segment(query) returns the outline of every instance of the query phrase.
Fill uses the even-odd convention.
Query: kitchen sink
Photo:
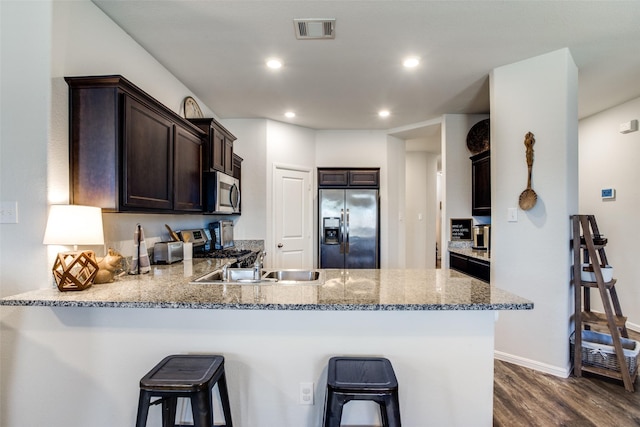
[[[299,270],[295,269],[273,270],[268,270],[264,272],[260,279],[254,279],[254,268],[228,268],[226,280],[224,277],[222,269],[208,273],[190,282],[192,284],[235,284],[239,285],[246,284],[316,284],[320,285],[324,283],[324,272],[321,270]]]
[[[280,282],[285,282],[289,283],[294,282],[307,283],[311,282],[323,284],[324,282],[324,272],[320,270],[308,270],[288,269],[283,270],[277,270],[267,271],[262,277],[266,279],[274,279]]]
[[[223,270],[221,269],[206,274],[190,282],[194,284],[227,284],[231,283],[235,284],[250,283],[259,283],[263,280],[254,278],[254,272],[253,268],[228,268],[226,280],[223,276]]]

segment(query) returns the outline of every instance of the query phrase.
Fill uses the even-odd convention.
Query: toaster
[[[178,241],[174,241],[170,242],[159,242],[154,245],[154,264],[170,264],[181,261],[183,258],[183,243]]]

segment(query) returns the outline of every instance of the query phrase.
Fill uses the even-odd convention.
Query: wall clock
[[[184,99],[184,117],[188,119],[191,118],[202,118],[203,114],[196,100],[192,97],[189,96]]]

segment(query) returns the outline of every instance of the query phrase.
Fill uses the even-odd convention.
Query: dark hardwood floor
[[[621,382],[593,375],[588,375],[578,378],[571,376],[565,379],[512,364],[496,360],[494,379],[494,427],[534,426],[599,427],[625,427],[640,426],[640,381],[636,380],[635,385],[636,391],[632,393],[626,391]],[[637,340],[640,335],[630,332],[630,338]]]

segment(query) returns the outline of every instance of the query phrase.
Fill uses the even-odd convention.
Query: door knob
[[[280,242],[277,246],[278,248],[282,248],[284,245],[281,243]]]

